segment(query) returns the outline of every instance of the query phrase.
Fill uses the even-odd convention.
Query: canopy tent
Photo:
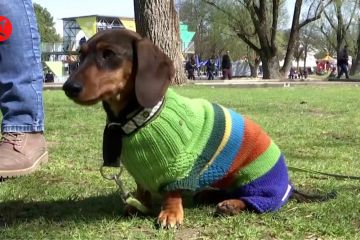
[[[326,55],[324,58],[320,59],[318,59],[318,61],[327,62],[334,62],[337,60],[335,59],[329,55]]]
[[[331,71],[336,67],[336,59],[332,57],[328,54],[323,58],[317,60],[317,64],[316,73],[320,75],[322,75]]]
[[[61,61],[45,61],[46,66],[55,74],[55,76],[59,77],[63,76],[64,72],[63,74],[63,62]]]

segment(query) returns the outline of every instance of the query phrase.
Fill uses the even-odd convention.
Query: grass
[[[184,226],[179,230],[160,230],[156,228],[155,221],[156,216],[124,218],[121,214],[123,206],[114,183],[103,179],[98,172],[101,161],[101,140],[105,117],[100,104],[92,107],[81,107],[68,100],[61,91],[44,91],[46,114],[46,136],[49,144],[50,162],[34,174],[0,183],[0,239],[360,239],[360,186],[357,180],[339,180],[295,172],[290,173],[293,182],[297,187],[306,191],[327,192],[334,189],[338,191],[338,198],[324,203],[313,203],[301,204],[291,201],[278,212],[259,215],[245,212],[236,217],[213,217],[213,207],[195,207],[188,198],[186,205]],[[285,153],[289,165],[304,168],[341,174],[360,175],[360,114],[359,107],[360,88],[355,86],[339,86],[241,89],[237,88],[216,88],[189,86],[175,89],[186,96],[206,98],[232,108],[252,118],[263,126]],[[127,188],[133,188],[134,184],[131,178],[127,176]]]

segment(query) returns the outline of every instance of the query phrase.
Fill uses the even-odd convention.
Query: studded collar
[[[108,120],[107,118],[107,122],[106,126],[110,128],[115,127],[115,128],[120,127],[124,135],[130,135],[135,132],[139,129],[144,126],[158,113],[162,106],[164,102],[164,98],[162,98],[154,107],[150,108],[144,108],[136,110],[132,112],[126,116],[126,120],[122,122],[113,122]]]

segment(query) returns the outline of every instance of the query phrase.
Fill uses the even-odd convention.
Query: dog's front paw
[[[181,208],[175,209],[165,209],[160,212],[157,222],[161,228],[174,228],[174,227],[178,228],[183,222],[184,215],[182,207]]]
[[[162,207],[162,210],[159,215],[157,221],[160,227],[163,228],[170,228],[179,227],[183,222],[184,217],[184,213],[182,203],[182,199],[179,193],[175,192],[171,193],[169,193],[165,196],[165,200]]]
[[[222,215],[234,215],[238,214],[247,207],[246,206],[246,205],[242,200],[238,199],[228,199],[230,200],[226,200],[219,203],[216,208],[216,213]]]

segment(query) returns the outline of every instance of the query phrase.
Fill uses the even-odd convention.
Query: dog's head
[[[99,32],[89,39],[87,43],[83,44],[80,50],[80,63],[78,68],[63,85],[63,89],[68,97],[72,99],[77,103],[85,105],[91,105],[100,101],[111,102],[117,101],[125,105],[128,98],[135,98],[140,105],[144,107],[152,107],[163,97],[170,83],[174,76],[174,67],[171,59],[149,40],[144,38],[132,31],[122,29],[120,30],[107,30]]]

